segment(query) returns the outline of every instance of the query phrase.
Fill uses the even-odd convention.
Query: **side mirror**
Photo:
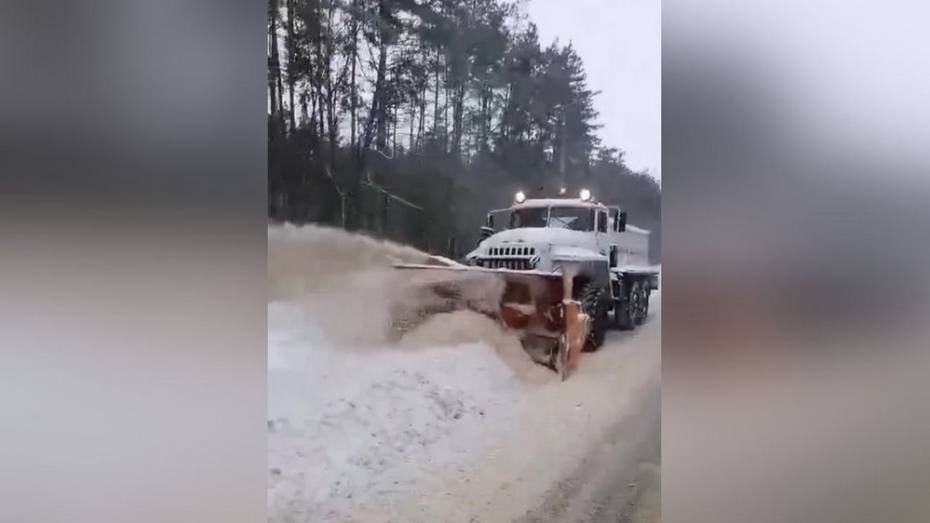
[[[495,233],[495,230],[491,227],[486,226],[482,226],[480,230],[481,230],[481,232],[480,236],[482,240],[489,237]]]
[[[622,232],[626,230],[627,214],[625,211],[621,211],[619,214],[618,228],[618,232]]]

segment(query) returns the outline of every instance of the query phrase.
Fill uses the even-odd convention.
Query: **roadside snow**
[[[268,304],[268,373],[269,517],[270,521],[348,519],[356,504],[390,505],[394,500],[417,491],[417,482],[480,456],[485,441],[514,427],[525,387],[490,345],[480,342],[445,344],[415,348],[388,345],[361,349],[342,346],[326,337],[327,327],[301,303],[275,301]]]
[[[323,227],[286,225],[269,227],[268,278],[268,512],[270,521],[497,521],[525,518],[535,509],[546,519],[558,518],[561,500],[589,508],[591,496],[573,494],[577,470],[588,470],[588,460],[603,460],[606,451],[614,464],[631,457],[632,447],[614,444],[631,435],[625,424],[636,416],[634,398],[643,384],[658,383],[660,364],[660,292],[647,324],[633,332],[609,332],[607,342],[597,353],[587,354],[569,380],[561,382],[556,374],[532,362],[514,334],[484,315],[466,311],[435,314],[422,323],[405,323],[404,336],[397,341],[397,322],[434,305],[435,296],[417,291],[436,271],[398,271],[393,263],[426,264],[429,256],[412,248]],[[454,274],[471,304],[501,293],[484,274]],[[618,489],[625,484],[590,483]],[[457,271],[443,271],[444,279]]]

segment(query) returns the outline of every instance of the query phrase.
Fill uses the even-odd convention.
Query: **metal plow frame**
[[[415,271],[428,271],[433,280],[422,284],[439,296],[457,301],[458,308],[465,308],[489,315],[502,322],[507,327],[521,332],[521,342],[534,361],[558,372],[562,380],[566,379],[574,369],[587,339],[589,327],[589,317],[583,312],[580,301],[572,299],[573,275],[502,269],[493,269],[461,265],[441,258],[434,258],[427,264],[395,264],[394,268]],[[478,306],[454,289],[456,285],[469,285],[456,281],[463,276],[476,276],[480,278],[499,278],[504,284],[499,300],[492,307]]]

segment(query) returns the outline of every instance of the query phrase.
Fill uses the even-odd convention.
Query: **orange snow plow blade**
[[[441,303],[423,307],[415,313],[420,318],[436,313],[466,308],[493,317],[509,328],[520,332],[521,342],[533,360],[559,373],[563,381],[576,366],[588,335],[588,317],[582,311],[580,302],[572,299],[572,277],[560,274],[475,267],[462,265],[443,258],[431,257],[427,264],[394,264],[395,268],[410,272],[412,285],[419,290],[433,295]]]

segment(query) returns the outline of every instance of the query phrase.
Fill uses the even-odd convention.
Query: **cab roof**
[[[515,203],[510,207],[511,209],[522,208],[531,208],[557,206],[570,207],[597,208],[606,208],[607,206],[599,202],[587,200],[583,200],[579,198],[538,198],[536,199],[527,199],[522,203]]]

